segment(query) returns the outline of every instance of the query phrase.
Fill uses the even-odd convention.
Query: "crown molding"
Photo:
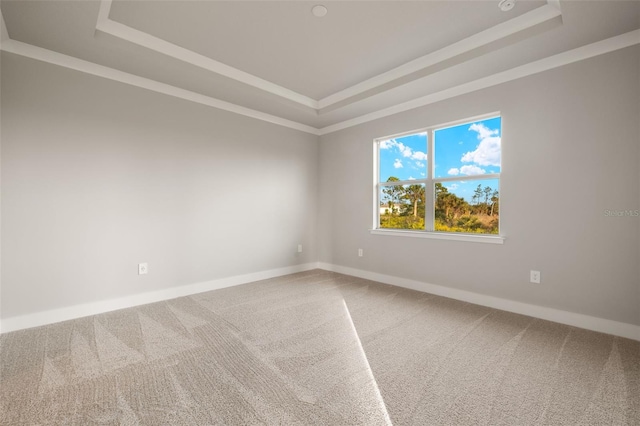
[[[318,101],[281,86],[215,60],[161,39],[112,20],[108,18],[113,0],[101,0],[97,23],[96,30],[166,55],[173,58],[221,75],[275,95],[285,98],[304,106],[318,110]]]
[[[262,112],[198,93],[114,69],[25,43],[13,40],[9,40],[2,43],[1,50],[11,53],[85,73],[145,89],[241,115],[289,128],[317,135],[319,134],[319,129],[300,123]]]
[[[560,0],[547,0],[547,4],[555,8],[559,11],[561,11],[561,9]]]
[[[560,10],[547,4],[524,14],[485,30],[431,53],[406,63],[400,66],[354,85],[346,89],[324,98],[318,101],[320,109],[330,106],[348,99],[421,70],[469,52],[555,18],[561,15]]]
[[[640,30],[635,30],[630,32],[564,52],[482,78],[402,103],[335,124],[321,128],[320,135],[324,135],[392,115],[490,87],[573,63],[635,45],[640,43]]]
[[[314,127],[218,99],[97,64],[10,39],[6,31],[2,14],[0,10],[3,37],[0,50],[123,83],[245,116],[319,136],[324,135],[423,106],[528,76],[635,45],[640,44],[640,30],[636,30],[548,57],[479,79],[411,100],[321,128]]]
[[[1,9],[0,11],[0,42],[4,42],[9,40],[9,37],[5,23],[2,13]]]
[[[404,64],[321,99],[316,100],[228,65],[112,20],[108,17],[112,6],[112,0],[101,0],[96,26],[96,30],[166,55],[173,58],[235,80],[315,110],[317,115],[323,109],[354,97],[429,67],[477,49],[560,16],[559,0],[547,0],[547,4],[438,50]]]

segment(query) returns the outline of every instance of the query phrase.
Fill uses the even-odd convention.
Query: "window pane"
[[[435,231],[446,232],[477,233],[484,234],[499,234],[499,179],[473,179],[475,180],[438,182],[434,184],[435,198]]]
[[[405,180],[422,179],[426,178],[427,168],[427,134],[425,132],[416,134],[385,140],[379,142],[380,182],[387,182],[391,178],[398,178],[393,180]]]
[[[439,178],[457,176],[470,176],[497,173],[501,172],[501,117],[496,117],[434,131],[434,154],[435,160],[434,177]]]
[[[414,185],[402,185],[382,186],[380,192],[380,219],[379,228],[406,229],[424,229],[425,207],[425,184],[416,184]]]

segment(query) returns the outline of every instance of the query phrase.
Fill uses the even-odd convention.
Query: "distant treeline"
[[[452,193],[440,183],[435,183],[435,231],[450,232],[493,234],[499,234],[499,192],[489,186],[483,187],[479,184],[474,193],[470,203],[463,198]],[[407,229],[424,229],[425,207],[425,187],[421,184],[385,186],[382,190],[383,196],[381,205],[380,228]],[[391,177],[386,182],[396,182],[399,178]]]

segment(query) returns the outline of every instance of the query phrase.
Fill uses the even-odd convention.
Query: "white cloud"
[[[380,142],[380,149],[389,149],[396,145],[398,143],[393,139],[389,139],[391,140],[384,140]]]
[[[454,176],[459,174],[460,172],[461,171],[457,168],[450,168],[448,172],[449,175],[454,175]]]
[[[393,165],[395,169],[399,168],[403,168],[403,165],[401,160],[397,159],[395,159],[395,161]]]
[[[500,166],[501,158],[501,137],[497,136],[499,132],[499,129],[491,130],[482,124],[474,123],[468,129],[478,133],[478,138],[480,142],[475,150],[465,153],[460,160],[463,162],[470,162],[475,163],[481,166]]]
[[[490,137],[482,140],[476,149],[476,150],[465,153],[461,159],[462,162],[472,162],[482,166],[499,166],[501,158],[500,147],[501,137]]]
[[[487,128],[484,124],[480,123],[473,123],[469,128],[469,129],[478,133],[478,139],[484,139],[498,134],[499,132],[497,129],[493,130]]]
[[[411,156],[412,159],[421,161],[425,161],[427,158],[427,154],[423,152],[419,151],[415,151]]]
[[[447,189],[452,190],[454,190],[458,188],[458,184],[452,183],[454,184],[449,185],[447,188]]]
[[[465,165],[460,168],[460,173],[467,176],[485,174],[485,170],[477,166],[473,165]]]
[[[411,176],[410,177],[409,175],[408,180],[415,180],[417,179]]]
[[[404,157],[406,157],[411,158],[413,154],[412,149],[409,147],[401,143],[398,143],[398,148]]]
[[[424,168],[425,167],[425,163],[419,162],[421,161],[416,161],[416,163],[415,163],[417,167],[422,168]]]
[[[413,151],[411,147],[407,146],[400,142],[394,139],[387,140],[380,141],[380,149],[387,149],[396,148],[399,153],[401,153],[404,157],[411,158],[415,160],[426,160],[427,156],[426,153],[419,151]]]
[[[401,142],[398,142],[396,139],[382,140],[379,145],[381,150],[385,150],[394,149],[404,157],[418,161],[425,161],[427,158],[427,154],[421,151],[413,151],[411,147],[405,145]],[[394,163],[394,167],[399,168],[395,165]]]

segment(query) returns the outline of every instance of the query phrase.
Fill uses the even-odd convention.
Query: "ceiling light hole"
[[[501,0],[498,5],[500,9],[504,12],[510,11],[515,5],[515,0]]]
[[[328,12],[328,8],[323,5],[317,5],[312,8],[312,14],[317,17],[319,18],[324,17]]]

